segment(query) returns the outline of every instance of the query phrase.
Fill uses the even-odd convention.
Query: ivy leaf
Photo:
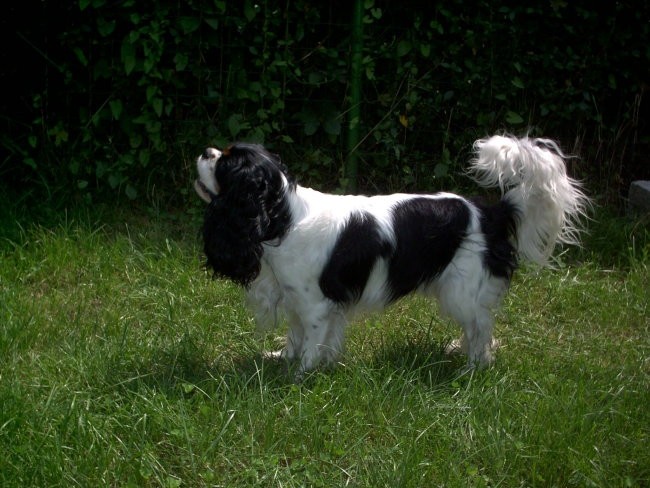
[[[310,136],[314,135],[318,129],[319,125],[320,125],[319,121],[315,118],[311,119],[309,119],[304,121],[304,131],[305,135]]]
[[[154,98],[152,102],[152,105],[155,112],[158,117],[161,117],[163,109],[163,100],[160,98]]]
[[[332,119],[325,120],[323,124],[323,128],[326,133],[330,135],[338,136],[341,132],[341,121],[337,118],[330,118]]]
[[[174,58],[174,60],[176,67],[176,71],[182,71],[187,67],[189,60],[189,58],[187,54],[183,53],[177,53]]]
[[[184,34],[189,34],[195,31],[199,28],[200,23],[200,19],[196,17],[181,17],[179,20],[179,24]]]
[[[255,5],[251,2],[246,2],[246,3],[244,7],[244,15],[249,23],[250,22],[251,22],[256,15],[256,10]]]
[[[205,21],[208,25],[210,27],[214,30],[217,30],[219,25],[219,23],[218,19],[214,18],[210,18],[212,19],[205,19]]]
[[[441,162],[442,163],[437,163],[434,168],[434,176],[437,178],[443,178],[447,176],[448,175],[449,165]]]
[[[524,119],[518,114],[512,111],[508,111],[506,114],[506,121],[510,124],[518,125],[524,122]]]
[[[103,37],[107,37],[111,35],[114,31],[116,26],[116,21],[114,20],[110,21],[106,21],[105,19],[101,17],[97,19],[97,25],[99,34]]]
[[[121,51],[121,59],[125,68],[125,72],[128,76],[132,72],[136,65],[136,59],[135,48],[133,44],[127,39],[122,42]]]
[[[404,41],[400,41],[397,47],[397,55],[398,57],[402,57],[409,53],[411,50],[412,46],[410,42],[408,41],[402,40]]]
[[[158,87],[155,85],[148,85],[146,89],[146,98],[149,103],[158,91]]]
[[[116,189],[119,184],[121,179],[118,175],[114,174],[110,174],[108,178],[108,182],[111,188],[112,189]]]
[[[82,50],[78,47],[74,47],[73,51],[79,61],[84,67],[88,66],[88,61],[85,55]]]
[[[238,134],[244,130],[250,128],[250,126],[244,119],[243,114],[232,114],[227,121],[227,125],[232,137],[232,138],[236,138]]]
[[[135,200],[137,197],[137,191],[132,185],[128,184],[127,184],[125,189],[125,193],[127,197],[131,200]]]
[[[511,80],[512,85],[516,87],[516,88],[523,89],[525,88],[525,86],[523,82],[520,77],[516,77]]]
[[[123,105],[121,100],[117,99],[118,100],[112,100],[109,102],[109,106],[113,117],[115,120],[119,120],[122,112],[123,110]]]
[[[317,86],[321,84],[324,80],[324,76],[319,72],[310,72],[308,76],[308,83],[311,85],[315,85]]]

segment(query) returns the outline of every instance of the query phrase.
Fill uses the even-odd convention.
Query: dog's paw
[[[445,347],[444,351],[446,355],[459,355],[465,353],[464,347],[462,339],[454,339]]]
[[[285,348],[273,351],[263,351],[262,354],[263,359],[268,360],[273,360],[277,361],[284,360],[288,360],[286,350]]]

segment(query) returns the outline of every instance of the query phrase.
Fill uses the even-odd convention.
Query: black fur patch
[[[337,303],[346,303],[358,301],[362,294],[373,266],[380,257],[386,257],[390,251],[390,246],[380,235],[376,219],[368,213],[358,212],[351,215],[341,232],[333,249],[330,257],[322,272],[319,283],[321,290],[326,297]]]
[[[395,300],[411,292],[421,285],[431,281],[439,275],[450,262],[465,237],[470,217],[470,212],[465,202],[455,198],[414,198],[400,203],[393,208],[393,227],[397,239],[396,248],[389,264],[389,277],[390,299]]]
[[[493,205],[488,205],[476,199],[472,202],[481,210],[481,229],[485,237],[487,246],[483,260],[485,265],[493,275],[510,280],[516,268],[518,263],[516,250],[512,243],[516,233],[518,213],[514,205],[504,200],[500,201]]]

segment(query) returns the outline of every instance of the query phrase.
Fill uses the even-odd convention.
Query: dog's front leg
[[[344,341],[345,318],[340,312],[333,310],[329,304],[318,306],[309,311],[305,311],[301,317],[302,329],[302,346],[300,354],[300,369],[298,373],[299,379],[305,373],[321,365],[327,365],[335,362],[343,351]]]

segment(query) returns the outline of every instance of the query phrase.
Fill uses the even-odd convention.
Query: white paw
[[[285,348],[282,349],[273,351],[263,351],[262,354],[263,359],[272,360],[287,360],[289,359]]]

